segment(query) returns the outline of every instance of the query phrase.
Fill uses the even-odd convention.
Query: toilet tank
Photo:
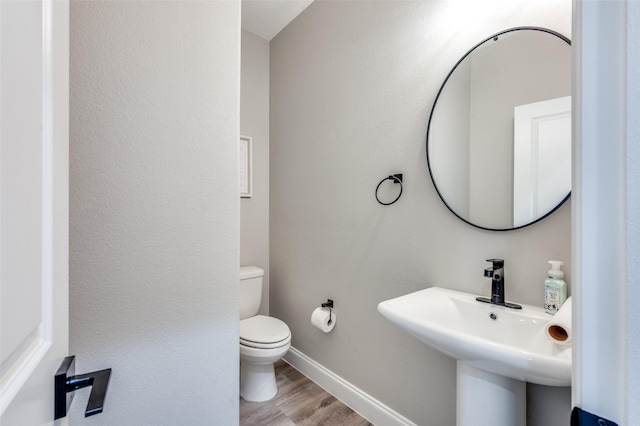
[[[247,266],[245,267],[240,267],[239,280],[239,302],[240,320],[245,319],[257,315],[259,311],[262,297],[262,283],[264,272],[262,269],[254,266]]]

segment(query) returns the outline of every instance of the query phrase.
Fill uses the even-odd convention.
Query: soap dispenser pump
[[[547,313],[554,315],[560,308],[567,298],[567,286],[564,280],[564,274],[561,268],[564,262],[552,260],[553,261],[549,261],[551,268],[548,272],[548,277],[545,281],[544,296],[544,308]]]

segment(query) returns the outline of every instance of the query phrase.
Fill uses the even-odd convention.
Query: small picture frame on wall
[[[240,136],[239,142],[239,173],[240,195],[241,198],[252,198],[252,137]]]

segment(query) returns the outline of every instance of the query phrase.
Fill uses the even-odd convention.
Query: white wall
[[[419,425],[449,425],[455,423],[455,362],[398,330],[376,312],[380,301],[433,285],[488,295],[490,284],[483,274],[488,257],[505,258],[507,299],[540,305],[548,259],[560,258],[571,271],[571,201],[545,220],[529,228],[506,233],[489,232],[470,227],[451,214],[438,197],[428,175],[425,152],[426,127],[433,100],[448,71],[468,49],[487,36],[512,26],[529,25],[548,27],[569,36],[571,32],[571,2],[567,0],[546,1],[420,2],[315,2],[271,42],[271,174],[270,246],[271,266],[271,313],[284,319],[292,329],[294,347]],[[546,407],[531,412],[530,425],[567,425],[570,410],[569,389],[529,386],[529,407]],[[404,172],[405,192],[395,205],[384,207],[375,202],[374,187],[385,175]],[[330,335],[312,328],[308,320],[313,309],[329,297],[334,300],[339,323]]]
[[[232,425],[238,423],[238,310],[237,303],[239,211],[237,153],[239,126],[240,2],[188,1],[175,2],[77,1],[71,3],[70,265],[70,351],[77,356],[78,374],[112,366],[113,371],[104,413],[86,419],[82,417],[88,390],[77,391],[70,421],[85,425]]]
[[[269,52],[269,42],[244,29],[241,35],[241,90],[240,129],[241,135],[252,137],[253,153],[253,197],[241,199],[240,247],[240,266],[254,265],[266,270],[263,282],[263,298],[261,306],[261,314],[268,314],[269,310]]]
[[[627,338],[626,342],[628,374],[627,393],[628,424],[640,424],[640,326],[640,310],[636,308],[640,305],[640,217],[637,213],[640,209],[640,132],[640,77],[637,72],[640,67],[640,3],[631,1],[628,3],[627,26],[627,142],[626,148],[627,192],[627,228],[626,232],[627,240],[627,298],[626,302],[627,314]]]

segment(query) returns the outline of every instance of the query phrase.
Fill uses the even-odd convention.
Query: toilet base
[[[274,363],[262,364],[253,364],[245,362],[241,362],[240,367],[240,395],[244,400],[252,402],[263,402],[272,399],[277,393],[277,386],[275,376]]]

